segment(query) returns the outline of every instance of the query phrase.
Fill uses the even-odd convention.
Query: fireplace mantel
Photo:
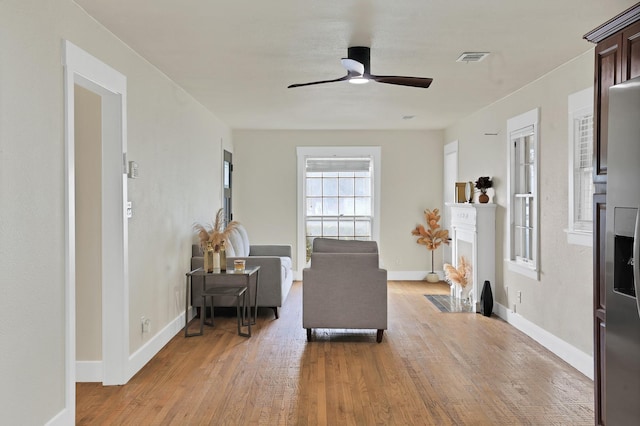
[[[456,267],[460,256],[465,256],[472,264],[473,287],[470,293],[476,305],[476,311],[479,311],[479,302],[483,284],[485,280],[490,281],[493,295],[495,291],[495,218],[496,204],[456,203],[447,203],[451,213],[452,247],[452,259]]]

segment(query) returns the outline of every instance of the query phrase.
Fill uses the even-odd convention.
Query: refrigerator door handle
[[[633,271],[634,285],[636,297],[636,303],[638,311],[640,317],[640,294],[639,290],[640,272],[640,261],[638,257],[640,253],[640,205],[636,212],[636,217],[634,233],[633,252]]]

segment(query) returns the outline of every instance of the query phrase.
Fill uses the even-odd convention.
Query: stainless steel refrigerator
[[[606,425],[640,425],[640,258],[640,157],[640,77],[609,88],[607,181],[606,254],[606,300],[605,401]]]

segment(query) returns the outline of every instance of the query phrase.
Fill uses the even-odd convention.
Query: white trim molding
[[[586,227],[580,227],[575,224],[576,195],[575,186],[576,129],[575,120],[589,116],[593,117],[593,108],[594,90],[593,86],[572,94],[568,98],[568,201],[568,228],[564,230],[567,234],[567,242],[571,244],[591,247],[593,244],[592,226]],[[593,150],[593,131],[592,133],[591,148]],[[587,208],[591,208],[590,204]]]
[[[391,281],[425,281],[427,275],[431,273],[431,271],[388,271],[387,274],[388,275],[387,279]],[[444,280],[444,271],[434,271],[438,276],[441,281]]]
[[[156,334],[139,349],[128,358],[128,370],[126,378],[127,382],[148,363],[171,339],[184,329],[185,323],[185,312],[181,312],[175,319],[171,321],[160,331]],[[189,321],[193,319],[195,315],[195,309],[191,308],[188,311]]]
[[[127,186],[123,160],[127,147],[127,81],[125,76],[67,40],[62,40],[62,63],[64,71],[65,215],[65,336],[64,352],[65,378],[64,407],[48,424],[54,425],[75,423],[76,395],[76,257],[75,234],[76,221],[75,212],[75,113],[74,92],[76,84],[98,94],[102,99],[102,211],[102,333],[103,383],[108,384],[123,384],[129,351],[128,226],[126,212]]]
[[[528,320],[522,316],[510,310],[503,305],[497,303],[495,313],[511,325],[525,334],[552,352],[591,380],[594,378],[593,363],[593,356],[587,354],[551,333]]]
[[[508,226],[507,230],[508,254],[508,266],[509,270],[539,281],[540,265],[540,240],[539,179],[540,162],[539,157],[539,143],[540,107],[531,110],[507,120],[507,146],[508,152],[507,177],[507,212]],[[528,237],[521,236],[521,239],[530,240],[530,249],[526,256],[518,256],[516,252],[516,228],[532,230]],[[518,224],[516,218],[521,216],[516,213],[522,213],[528,208],[522,206],[522,211],[518,212],[516,200],[530,206],[529,215],[521,215],[529,219],[524,223]],[[524,137],[531,137],[529,149],[526,153],[521,145],[516,146],[516,142]],[[521,179],[529,184],[524,187],[517,187]],[[533,151],[533,158],[531,158],[531,151]]]

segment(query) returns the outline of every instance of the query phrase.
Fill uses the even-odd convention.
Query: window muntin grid
[[[307,257],[309,257],[313,239],[317,237],[324,237],[348,240],[370,240],[372,236],[372,216],[373,206],[372,175],[370,170],[366,171],[307,171],[305,177],[305,226],[307,250]]]
[[[573,173],[574,177],[573,182],[573,201],[574,205],[573,214],[573,230],[588,232],[592,230],[592,207],[591,203],[594,190],[592,178],[593,166],[593,115],[589,114],[580,117],[574,118],[574,152]]]

